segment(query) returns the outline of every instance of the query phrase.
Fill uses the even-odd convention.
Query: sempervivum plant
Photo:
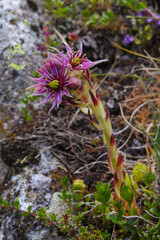
[[[107,155],[109,169],[114,176],[114,187],[115,191],[114,196],[115,199],[122,200],[124,207],[127,211],[129,210],[131,215],[134,211],[131,210],[136,208],[135,200],[131,201],[132,208],[128,205],[126,201],[122,196],[121,191],[124,185],[127,184],[125,171],[123,157],[118,151],[113,133],[110,119],[108,110],[104,108],[99,96],[95,91],[92,85],[90,78],[89,69],[95,65],[106,60],[101,60],[93,62],[87,59],[86,55],[82,55],[82,44],[77,52],[75,52],[70,48],[68,44],[64,44],[66,45],[67,53],[65,54],[56,49],[57,54],[49,54],[49,57],[43,61],[42,66],[36,71],[39,73],[40,77],[32,80],[37,82],[37,84],[30,87],[27,89],[34,89],[34,95],[48,95],[45,99],[41,104],[51,100],[53,101],[50,111],[57,105],[58,107],[62,101],[62,95],[66,96],[65,97],[65,101],[63,103],[74,106],[78,106],[84,113],[88,114],[90,120],[97,129],[103,131],[103,138],[104,142],[107,146],[108,150],[108,157]],[[83,81],[81,80],[83,75],[84,77]]]

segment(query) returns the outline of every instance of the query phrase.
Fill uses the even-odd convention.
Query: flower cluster
[[[26,89],[28,90],[34,89],[33,95],[47,95],[44,101],[39,104],[45,103],[50,100],[54,98],[50,111],[57,105],[58,107],[61,103],[63,94],[67,97],[72,98],[68,90],[75,90],[80,87],[81,83],[77,78],[73,77],[71,73],[75,70],[81,70],[86,73],[90,68],[99,63],[103,62],[104,60],[97,61],[93,62],[88,59],[85,55],[81,56],[82,54],[82,43],[79,49],[76,53],[70,48],[68,44],[65,43],[67,51],[66,55],[58,50],[59,49],[54,48],[58,54],[49,54],[48,58],[43,60],[41,67],[36,69],[39,75],[39,78],[30,78],[34,81],[38,83]]]
[[[159,26],[160,26],[160,15],[159,15],[151,9],[150,8],[148,9],[147,8],[140,10],[137,14],[137,16],[142,17],[147,17],[147,22],[149,23],[153,23],[151,22],[155,23],[154,22]]]

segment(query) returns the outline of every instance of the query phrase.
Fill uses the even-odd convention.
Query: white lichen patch
[[[69,211],[69,206],[64,202],[65,201],[61,199],[57,196],[62,193],[58,192],[54,192],[52,198],[51,203],[48,210],[47,211],[48,214],[53,214],[51,213],[57,214],[58,217],[62,217],[65,213],[68,209]]]

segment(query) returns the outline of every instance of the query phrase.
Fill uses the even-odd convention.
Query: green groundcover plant
[[[48,225],[54,224],[58,229],[71,235],[75,239],[79,240],[100,239],[112,239],[114,234],[115,239],[160,239],[160,197],[153,187],[156,184],[157,178],[151,170],[144,163],[138,162],[133,171],[133,175],[129,175],[126,171],[122,154],[118,151],[112,129],[111,122],[108,110],[104,108],[99,96],[92,85],[90,74],[90,68],[106,60],[101,60],[93,62],[88,59],[86,54],[82,55],[82,43],[77,51],[72,50],[69,45],[65,43],[67,53],[63,53],[54,47],[55,53],[49,53],[47,58],[42,61],[42,65],[36,69],[38,74],[36,78],[31,79],[36,83],[26,89],[28,90],[34,90],[32,96],[45,96],[45,99],[39,104],[43,104],[49,101],[52,103],[49,112],[51,112],[53,108],[57,107],[61,104],[78,107],[84,114],[87,114],[92,124],[99,130],[103,132],[103,140],[108,149],[108,153],[106,159],[110,171],[113,175],[113,188],[111,188],[109,183],[98,182],[94,193],[89,193],[82,179],[75,179],[71,185],[66,176],[62,178],[63,189],[59,198],[69,205],[64,215],[60,217],[54,213],[47,214],[46,208],[42,208],[35,213],[31,212],[31,207],[26,211],[20,209],[18,198],[12,203],[4,201],[4,199],[0,198],[0,206],[4,208],[8,208],[14,211],[20,211],[24,217],[31,216],[40,219]],[[140,203],[140,198],[144,199],[143,207]]]
[[[124,31],[123,43],[128,46],[129,45],[144,45],[157,35],[159,31],[160,23],[160,14],[150,7],[149,3],[147,1],[129,0],[116,0],[112,1],[102,0],[77,0],[73,1],[55,0],[44,0],[44,5],[47,11],[53,18],[71,20],[71,19],[76,21],[80,20],[83,24],[85,28],[89,28],[110,29],[110,27],[121,34],[119,30],[122,26],[127,29]],[[126,23],[129,23],[127,28],[117,13],[117,9],[121,9],[121,14],[125,20]]]

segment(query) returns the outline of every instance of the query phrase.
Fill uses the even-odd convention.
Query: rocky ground
[[[41,59],[40,53],[36,48],[41,41],[42,33],[42,26],[44,19],[42,5],[42,1],[26,1],[16,0],[12,1],[8,0],[2,0],[0,3],[0,16],[1,20],[0,27],[0,109],[1,112],[0,117],[0,150],[1,154],[0,161],[0,195],[7,200],[13,200],[19,195],[21,209],[26,210],[29,205],[33,205],[33,212],[43,206],[49,206],[52,198],[54,183],[53,173],[59,164],[55,157],[51,154],[50,150],[43,140],[38,141],[35,146],[34,136],[30,137],[24,137],[25,128],[21,112],[18,107],[21,106],[19,99],[25,97],[25,89],[28,85],[28,80],[34,69]],[[25,219],[20,217],[19,213],[5,211],[1,208],[0,213],[0,240],[26,239],[31,240],[48,239],[67,239],[66,237],[58,235],[57,230],[52,228],[46,228],[45,225],[31,219],[26,224]],[[19,68],[15,70],[12,66],[13,62]],[[19,50],[14,52],[15,48]],[[15,135],[15,127],[17,130]]]
[[[102,136],[89,122],[87,117],[73,109],[61,105],[59,110],[55,109],[48,115],[50,104],[36,108],[38,100],[36,100],[26,106],[29,112],[32,116],[32,121],[27,123],[23,113],[18,109],[25,106],[18,98],[25,98],[25,88],[32,84],[29,78],[33,73],[35,66],[39,65],[44,54],[38,46],[44,41],[44,31],[43,27],[48,20],[41,0],[34,1],[26,0],[0,0],[0,7],[0,109],[1,113],[0,118],[0,195],[7,201],[13,201],[19,196],[20,208],[27,211],[28,206],[32,205],[32,211],[34,212],[42,207],[48,207],[51,212],[52,207],[60,209],[59,211],[63,211],[63,207],[61,208],[61,202],[57,200],[57,192],[61,188],[60,180],[62,175],[67,175],[71,182],[76,178],[82,178],[91,190],[94,188],[96,182],[100,180],[105,182],[111,181],[112,177],[108,171],[106,160],[106,147],[102,145]],[[132,78],[123,78],[122,74],[134,73],[135,69],[141,67],[141,60],[136,62],[135,57],[116,49],[110,42],[110,38],[120,44],[123,44],[122,34],[116,35],[118,26],[114,29],[101,30],[84,29],[80,21],[71,20],[65,21],[63,19],[55,21],[53,25],[62,35],[66,40],[69,32],[73,32],[80,36],[74,46],[78,47],[81,41],[84,46],[84,51],[91,60],[108,59],[108,62],[102,64],[98,67],[94,68],[93,73],[112,73],[113,75],[107,78],[93,78],[94,84],[101,84],[98,89],[105,106],[109,108],[113,125],[115,136],[120,150],[125,152],[126,162],[130,162],[128,170],[137,159],[146,159],[146,153],[144,144],[146,140],[142,133],[137,133],[133,134],[120,115],[120,109],[118,103],[124,101],[122,105],[126,111],[129,121],[131,113],[129,110],[134,109],[136,103],[141,104],[137,99],[131,106],[126,101],[126,97],[130,98],[141,95],[145,90],[137,85],[137,80]],[[0,209],[0,240],[51,240],[71,239],[51,227],[46,227],[45,224],[30,217],[26,222],[25,218],[21,217],[19,212]],[[52,33],[54,32],[55,41],[61,42],[62,37],[56,34],[52,28]],[[150,83],[149,88],[155,93],[158,89]],[[117,84],[117,88],[113,88],[114,83],[119,81],[122,78],[121,84]],[[157,41],[151,51],[158,54],[155,50],[157,46]],[[59,49],[64,49],[62,42],[60,43]],[[150,68],[153,63],[147,63]],[[127,144],[123,143],[127,140]]]

